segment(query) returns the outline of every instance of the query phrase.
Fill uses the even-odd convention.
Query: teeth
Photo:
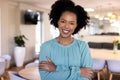
[[[68,33],[70,32],[67,30],[63,30],[63,32],[67,34]]]

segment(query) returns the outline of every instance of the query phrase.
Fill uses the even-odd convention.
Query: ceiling
[[[115,11],[113,10],[117,11],[115,10],[120,11],[120,0],[72,0],[77,4],[83,6],[85,8],[92,8],[96,11],[107,11],[105,10],[110,11]],[[34,5],[48,9],[50,9],[50,6],[57,0],[11,0],[14,1],[22,2]]]

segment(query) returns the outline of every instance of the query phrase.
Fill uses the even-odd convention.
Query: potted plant
[[[17,35],[19,36],[15,36],[14,38],[16,45],[21,47],[25,47],[25,43],[24,39],[29,40],[23,35]]]
[[[118,50],[118,45],[120,42],[120,40],[118,38],[114,38],[113,43],[113,50],[116,51]]]
[[[19,35],[14,37],[14,41],[16,44],[16,46],[14,50],[14,54],[15,62],[17,67],[22,67],[24,62],[25,54],[25,40],[29,40],[23,35]]]

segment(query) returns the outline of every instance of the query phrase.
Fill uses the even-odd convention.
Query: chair
[[[28,63],[26,66],[25,64],[25,68],[34,67],[38,67],[39,63],[31,62],[32,63]]]
[[[38,63],[39,63],[39,60],[37,59],[33,62]]]
[[[106,67],[105,66],[106,61],[101,59],[95,59],[94,57],[93,62],[93,71],[96,72],[97,72],[97,74],[98,80],[100,80],[100,75],[101,71],[104,71],[102,70]]]
[[[5,61],[1,56],[0,58],[0,80],[4,80],[3,73],[4,75],[5,69]]]
[[[10,79],[11,80],[28,80],[26,79],[25,79],[19,76],[17,72],[13,71],[8,71],[8,72]]]
[[[120,60],[107,60],[108,69],[109,73],[109,80],[112,80],[113,76],[114,75],[119,73],[120,75]]]
[[[8,69],[10,66],[11,56],[9,55],[2,55],[1,57],[5,59],[5,65],[6,67],[4,68]]]

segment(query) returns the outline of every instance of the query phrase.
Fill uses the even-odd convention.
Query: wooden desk
[[[41,80],[40,77],[39,71],[38,67],[29,67],[31,68],[26,68],[19,71],[18,74],[23,77],[30,80]]]
[[[94,49],[92,48],[90,49],[92,58],[95,58],[107,60],[120,60],[120,50],[116,51],[116,52],[112,50],[104,49]]]

